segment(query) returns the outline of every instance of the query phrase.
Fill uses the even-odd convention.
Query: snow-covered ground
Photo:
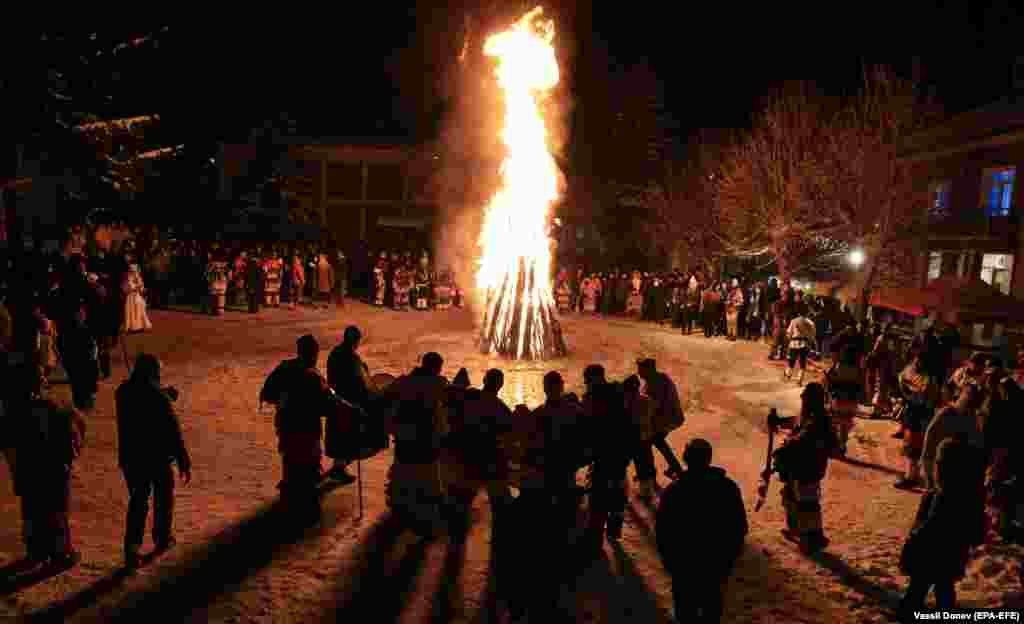
[[[504,397],[509,404],[541,402],[543,373],[554,368],[565,375],[570,390],[581,390],[584,365],[602,362],[612,379],[633,374],[637,356],[653,357],[679,383],[687,408],[687,424],[669,438],[678,453],[691,436],[707,437],[715,446],[715,463],[726,468],[744,491],[751,528],[747,548],[729,585],[724,622],[884,622],[906,581],[897,570],[898,554],[919,497],[891,487],[902,464],[890,422],[859,420],[849,454],[856,462],[832,464],[824,490],[825,527],[833,543],[826,554],[804,558],[779,533],[784,521],[776,483],[762,512],[753,511],[767,440],[764,422],[769,406],[791,416],[799,404],[799,388],[782,380],[780,365],[768,362],[766,345],[703,338],[635,322],[574,316],[563,320],[571,357],[542,365],[494,361],[475,352],[472,322],[467,313],[395,313],[351,303],[345,310],[268,310],[255,315],[231,313],[221,319],[178,312],[152,312],[154,331],[127,338],[130,353],[145,349],[163,358],[165,382],[180,389],[179,408],[194,464],[194,482],[178,488],[175,521],[179,547],[129,577],[120,573],[126,490],[116,464],[113,390],[126,374],[119,350],[114,381],[103,384],[89,426],[87,445],[74,473],[72,527],[83,561],[75,570],[0,597],[0,617],[37,613],[68,621],[96,621],[122,617],[124,621],[267,622],[490,621],[490,524],[485,495],[477,499],[470,539],[463,549],[440,540],[422,546],[410,534],[396,535],[388,523],[383,491],[390,450],[364,463],[365,514],[358,520],[355,485],[327,493],[323,526],[284,542],[270,530],[279,472],[270,408],[258,409],[257,394],[263,379],[278,361],[292,355],[297,336],[312,332],[322,344],[322,363],[348,323],[358,324],[367,334],[362,352],[373,372],[406,373],[426,350],[441,352],[449,378],[463,365],[477,384],[488,367],[506,369]],[[581,574],[571,601],[583,621],[667,622],[672,611],[670,583],[655,553],[652,511],[631,496],[621,547],[606,545],[606,557]],[[986,546],[959,587],[962,602],[971,606],[995,606],[1017,601],[1016,549]],[[17,507],[5,463],[0,472],[0,566],[21,557]],[[55,385],[56,392],[67,395],[67,385]]]

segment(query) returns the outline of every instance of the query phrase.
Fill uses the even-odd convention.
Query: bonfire
[[[548,146],[542,103],[559,81],[559,69],[553,45],[554,23],[540,18],[543,10],[539,7],[529,12],[507,30],[489,37],[485,42],[484,53],[497,59],[496,77],[503,94],[505,107],[502,137],[506,153],[501,169],[501,185],[487,207],[480,241],[481,255],[476,285],[485,295],[485,310],[480,339],[481,352],[516,359],[548,359],[565,355],[566,349],[557,318],[552,285],[552,258],[549,228],[552,206],[559,196],[559,172]]]

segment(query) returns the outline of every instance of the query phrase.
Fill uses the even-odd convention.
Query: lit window
[[[990,217],[1001,217],[1008,216],[1011,208],[1015,173],[1015,166],[985,170],[982,185],[982,204],[986,215]]]
[[[1013,255],[1009,254],[984,254],[982,260],[981,279],[986,282],[996,287],[1004,294],[1009,294],[1012,275],[1013,259]]]
[[[927,278],[929,282],[940,277],[941,276],[942,262],[942,252],[931,252],[929,256],[928,273]]]
[[[930,192],[929,217],[933,220],[942,220],[947,218],[951,215],[950,206],[951,181],[947,180],[942,180],[931,183]]]

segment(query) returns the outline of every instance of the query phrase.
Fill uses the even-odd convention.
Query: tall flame
[[[487,38],[483,53],[497,59],[496,77],[504,95],[505,115],[502,136],[507,152],[501,170],[501,186],[487,207],[480,243],[482,251],[476,285],[486,293],[486,311],[481,338],[481,351],[521,359],[535,359],[563,355],[565,351],[557,321],[551,281],[551,254],[548,226],[550,208],[558,198],[558,168],[547,146],[547,132],[540,104],[559,81],[559,69],[553,45],[554,23],[540,20],[543,9],[539,6],[526,14],[511,28]]]

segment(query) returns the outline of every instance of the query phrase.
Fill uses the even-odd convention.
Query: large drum
[[[332,458],[351,460],[371,458],[389,446],[389,437],[385,429],[383,415],[378,410],[385,407],[378,404],[377,409],[371,408],[369,414],[338,398],[334,412],[328,420],[325,435],[325,453]],[[370,379],[370,390],[378,392],[390,385],[394,380],[393,376],[386,374],[377,374]]]

